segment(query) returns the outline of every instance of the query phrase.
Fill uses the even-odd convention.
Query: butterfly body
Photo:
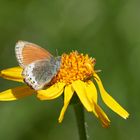
[[[23,41],[19,41],[16,45],[15,50],[17,59],[19,63],[19,64],[23,69],[22,76],[23,74],[24,80],[25,82],[34,89],[37,90],[38,90],[42,89],[45,85],[49,84],[49,83],[52,79],[57,73],[59,71],[61,62],[61,56],[55,57],[49,53],[49,52],[44,49],[40,47],[35,44]]]

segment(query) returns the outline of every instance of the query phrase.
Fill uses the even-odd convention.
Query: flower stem
[[[79,140],[87,140],[87,136],[86,132],[85,123],[84,110],[82,105],[78,103],[79,104],[74,104],[74,109],[76,117],[77,124],[79,135]]]

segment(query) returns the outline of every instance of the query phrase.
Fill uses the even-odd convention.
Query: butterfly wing
[[[49,53],[49,52],[35,44],[29,42],[23,41],[19,41],[16,43],[15,50],[16,56],[20,66],[24,68],[25,67],[29,64],[30,64],[35,61],[43,59],[51,59],[49,58],[53,56]]]
[[[57,73],[60,67],[61,57],[55,57],[57,58],[51,57],[51,59],[48,59],[38,60],[30,64],[26,67],[25,68],[23,72],[23,75],[25,79],[24,79],[26,83],[34,89],[37,90],[41,89],[52,80],[52,79]]]

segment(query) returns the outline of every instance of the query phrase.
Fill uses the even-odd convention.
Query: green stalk
[[[84,110],[82,105],[78,103],[79,104],[74,104],[74,108],[77,124],[79,136],[79,140],[87,140],[86,128],[85,123]]]

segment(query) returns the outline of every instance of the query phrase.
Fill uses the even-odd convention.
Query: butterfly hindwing
[[[23,75],[25,79],[24,80],[26,83],[34,89],[37,90],[41,89],[51,81],[52,79],[57,73],[60,67],[61,57],[51,57],[51,59],[44,59],[35,61],[32,63],[26,66],[23,72]]]

